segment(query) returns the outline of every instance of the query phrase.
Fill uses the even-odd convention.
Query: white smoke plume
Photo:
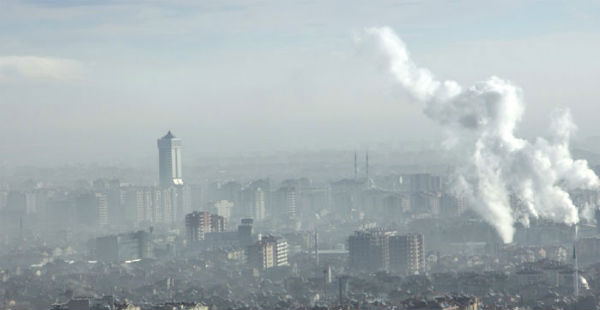
[[[598,224],[595,217],[597,210],[597,206],[594,205],[586,202],[583,206],[580,212],[580,218],[584,219],[587,223],[591,223]]]
[[[461,87],[456,81],[438,81],[429,70],[419,67],[412,61],[403,41],[388,27],[367,29],[368,36],[374,38],[379,49],[389,63],[390,72],[400,85],[417,101],[423,105],[424,114],[437,122],[447,131],[448,137],[447,143],[450,151],[462,159],[457,171],[455,189],[464,194],[475,210],[488,222],[495,227],[504,242],[512,242],[515,222],[519,221],[527,225],[530,218],[543,218],[568,224],[575,224],[579,221],[578,212],[567,191],[578,188],[585,189],[598,188],[600,181],[584,160],[573,160],[569,148],[569,139],[575,127],[567,110],[560,111],[553,115],[548,139],[538,138],[531,142],[515,136],[515,130],[521,119],[524,109],[521,89],[509,82],[494,76],[467,88]]]

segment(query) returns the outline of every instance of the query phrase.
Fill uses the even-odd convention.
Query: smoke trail
[[[528,224],[530,218],[545,218],[572,225],[579,221],[577,209],[567,191],[576,188],[590,189],[597,188],[600,182],[585,160],[572,160],[569,148],[569,139],[575,127],[567,110],[559,111],[552,118],[549,139],[539,138],[531,142],[515,136],[515,129],[524,111],[521,89],[507,81],[494,76],[465,89],[453,81],[438,81],[428,69],[418,67],[412,60],[402,40],[389,28],[367,28],[367,33],[376,40],[377,45],[389,63],[389,70],[398,83],[417,101],[423,104],[424,114],[441,124],[448,134],[448,144],[452,152],[462,158],[454,184],[456,190],[464,194],[476,211],[487,221],[495,227],[504,242],[512,242],[515,221]]]

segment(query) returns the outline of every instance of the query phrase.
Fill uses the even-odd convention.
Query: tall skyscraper
[[[166,135],[157,141],[159,152],[159,182],[161,187],[167,187],[175,185],[183,185],[181,161],[181,139],[177,138],[169,131]]]

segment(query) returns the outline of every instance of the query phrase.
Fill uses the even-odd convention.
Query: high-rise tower
[[[169,131],[165,136],[157,140],[157,143],[159,151],[159,183],[161,187],[167,187],[175,185],[183,185],[181,161],[181,139],[177,138]]]

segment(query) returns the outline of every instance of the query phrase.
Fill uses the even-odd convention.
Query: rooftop
[[[171,133],[171,131],[170,130],[169,130],[166,135],[161,138],[162,139],[172,139],[176,137]]]

